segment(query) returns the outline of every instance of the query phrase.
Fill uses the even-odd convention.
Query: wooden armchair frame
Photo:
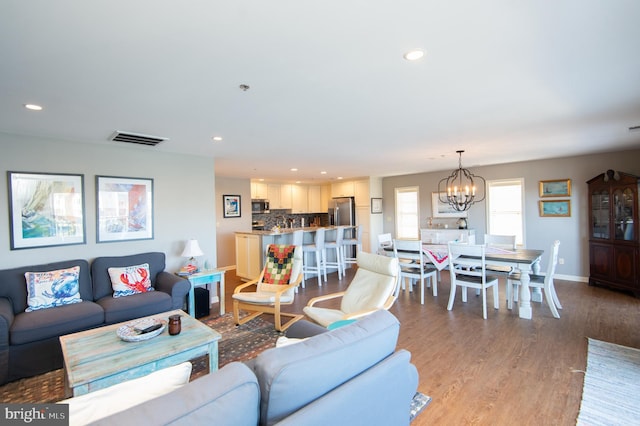
[[[282,288],[274,292],[275,301],[271,304],[264,303],[251,303],[244,301],[233,299],[233,310],[234,320],[237,325],[246,323],[264,313],[274,314],[275,329],[279,331],[284,331],[295,322],[304,317],[304,315],[285,312],[281,312],[281,306],[293,304],[293,300],[290,302],[281,302],[281,295],[291,289],[294,289],[301,284],[303,275],[301,271],[294,283],[286,285],[281,285]],[[264,274],[264,268],[258,278],[237,286],[234,291],[234,294],[238,294],[244,289],[253,285],[256,285],[262,281]],[[240,309],[251,312],[252,313],[242,318],[238,317]],[[283,324],[282,317],[292,318]]]

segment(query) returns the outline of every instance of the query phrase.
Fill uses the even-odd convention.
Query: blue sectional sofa
[[[0,384],[54,370],[63,367],[59,336],[175,309],[182,309],[190,286],[188,281],[165,271],[165,254],[158,251],[118,257],[98,257],[90,264],[82,259],[63,261],[53,263],[0,270]],[[80,266],[79,285],[82,302],[27,312],[27,291],[25,272],[44,272]],[[108,271],[108,267],[123,267],[142,264],[148,262],[151,282],[154,291],[124,297],[114,298]]]
[[[399,321],[387,311],[378,311],[352,324],[311,337],[298,343],[267,350],[246,364],[232,363],[213,373],[193,381],[167,394],[90,423],[97,425],[182,424],[208,424],[236,426],[251,425],[395,425],[409,425],[410,405],[418,385],[418,372],[410,362],[410,353],[405,350],[396,350],[399,327]]]

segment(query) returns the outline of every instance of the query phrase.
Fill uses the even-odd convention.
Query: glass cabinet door
[[[618,240],[634,240],[634,225],[633,221],[634,213],[634,205],[635,203],[633,191],[629,188],[615,190],[613,194],[614,206],[614,238]]]
[[[591,196],[591,204],[592,208],[591,215],[591,220],[592,238],[610,239],[610,211],[609,194],[607,190],[602,190],[600,191],[594,191]]]

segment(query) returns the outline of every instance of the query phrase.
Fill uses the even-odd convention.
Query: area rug
[[[243,361],[253,358],[263,351],[274,346],[277,338],[282,334],[275,330],[273,324],[259,317],[240,326],[235,325],[232,314],[225,314],[224,316],[202,321],[222,335],[219,345],[219,368],[233,361]],[[0,403],[47,403],[56,402],[64,399],[64,385],[63,370],[59,369],[37,376],[20,380],[0,386]],[[193,367],[192,380],[208,372],[208,357],[204,356],[192,360]]]
[[[582,400],[577,421],[578,425],[592,426],[603,425],[639,425],[640,419],[640,350],[588,338],[587,368],[585,374]]]

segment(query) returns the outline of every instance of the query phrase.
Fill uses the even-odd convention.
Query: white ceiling
[[[237,0],[138,0],[134,1],[4,0],[0,12],[0,131],[106,145],[115,129],[170,138],[150,150],[188,153],[215,158],[216,175],[311,182],[371,175],[385,176],[456,168],[457,150],[464,149],[464,167],[637,148],[640,144],[640,132],[629,132],[628,127],[640,125],[640,0],[481,1],[379,0],[375,1]],[[404,61],[403,53],[415,47],[425,49],[426,56],[415,62]],[[34,113],[22,107],[26,103],[42,104],[44,111]],[[225,138],[221,143],[210,140],[214,134]],[[240,83],[250,85],[248,92],[239,89]]]

